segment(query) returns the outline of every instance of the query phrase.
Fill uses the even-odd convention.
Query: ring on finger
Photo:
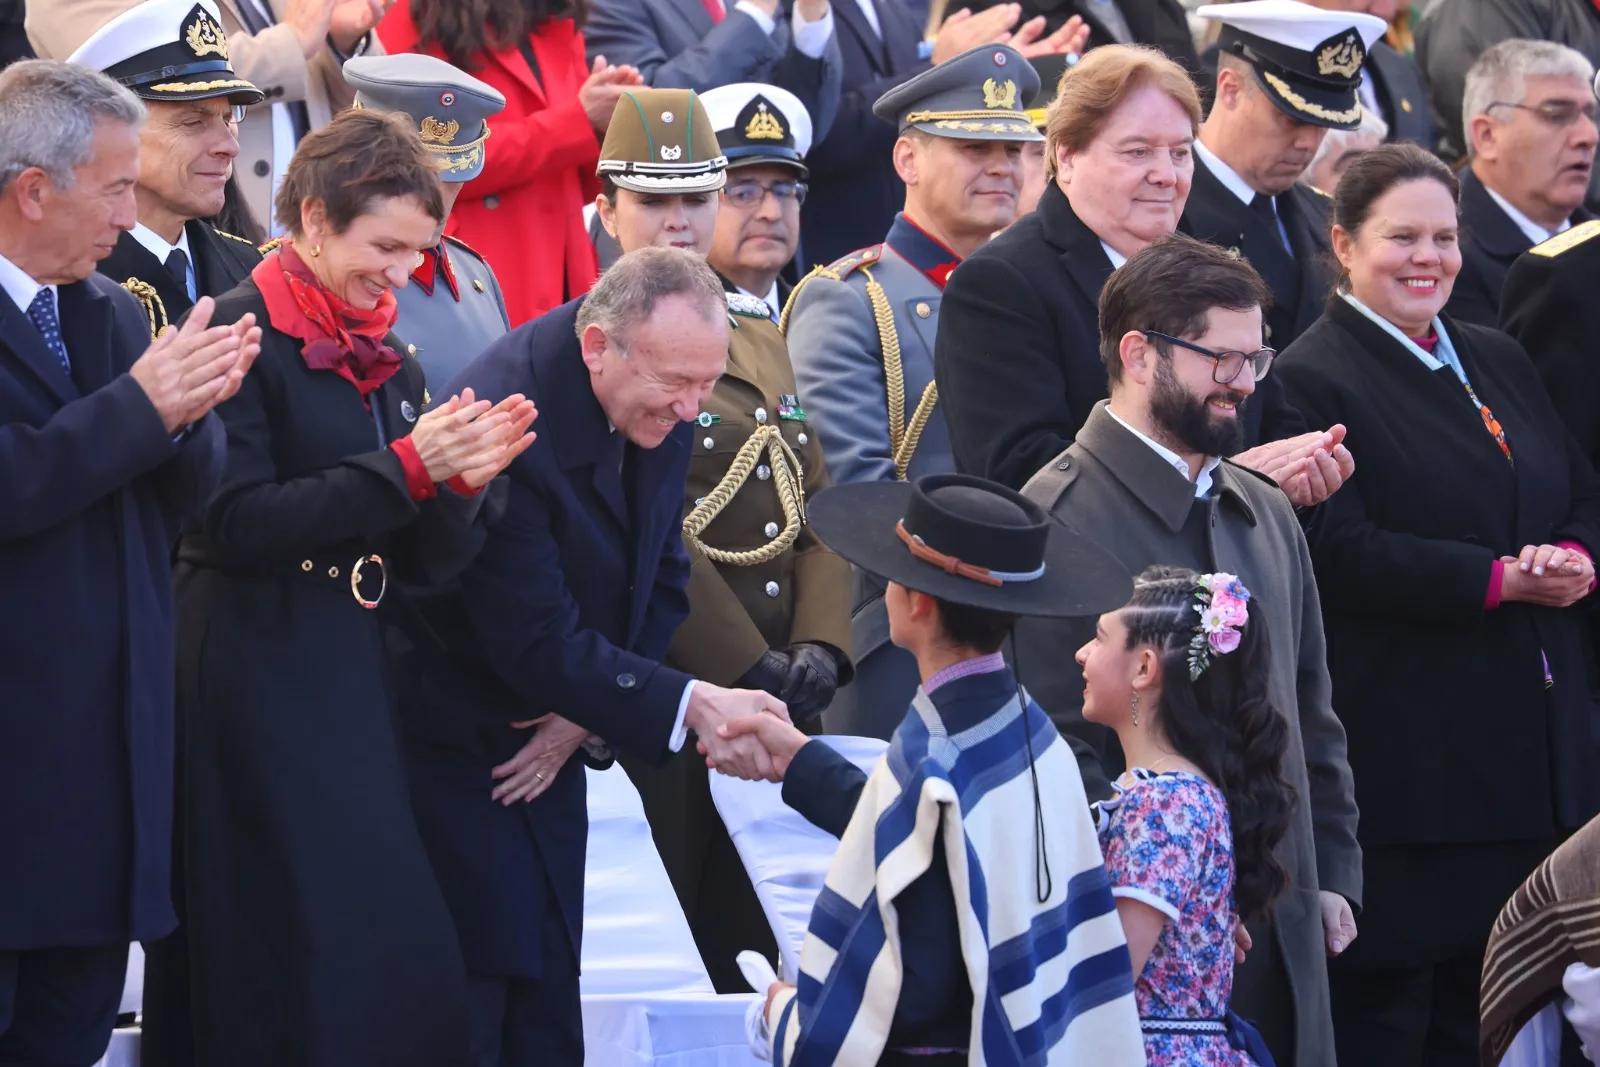
[[[535,777],[538,782],[543,783],[545,780],[545,776],[540,772],[535,771]]]

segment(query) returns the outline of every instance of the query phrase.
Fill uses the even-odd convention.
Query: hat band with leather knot
[[[1034,581],[1043,577],[1046,569],[1044,564],[1029,572],[1006,572],[993,570],[963,561],[929,546],[921,537],[908,531],[902,518],[896,524],[896,534],[907,547],[913,556],[942,570],[951,575],[975,581],[994,587],[999,587],[1008,583],[1022,583]]]

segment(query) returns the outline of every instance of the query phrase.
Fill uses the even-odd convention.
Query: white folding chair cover
[[[782,801],[781,784],[742,781],[714,773],[711,778],[711,795],[753,884],[758,899],[774,933],[780,952],[781,976],[792,983],[798,974],[799,956],[811,913],[838,845],[837,839],[816,827]],[[886,752],[887,742],[872,738],[826,734],[816,739],[839,752],[868,774]]]
[[[619,765],[603,771],[587,771],[589,831],[586,861],[581,985],[586,1062],[594,1067],[758,1067],[745,1039],[745,1008],[757,995],[720,996],[715,993],[650,832],[638,792]]]

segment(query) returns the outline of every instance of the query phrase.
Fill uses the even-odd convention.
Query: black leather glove
[[[831,701],[838,684],[839,664],[834,652],[824,645],[811,643],[798,643],[787,649],[790,661],[786,682],[779,696],[787,704],[792,721],[797,723],[815,716],[825,709]]]
[[[740,677],[736,683],[737,688],[762,690],[783,700],[783,692],[792,669],[790,653],[780,650],[768,649],[759,660]]]

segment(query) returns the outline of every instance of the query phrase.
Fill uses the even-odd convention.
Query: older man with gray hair
[[[1463,263],[1446,310],[1454,317],[1499,327],[1501,297],[1508,271],[1519,254],[1591,216],[1582,206],[1589,188],[1598,137],[1592,64],[1577,50],[1548,41],[1508,39],[1486,49],[1466,74],[1462,111],[1470,161],[1461,178],[1460,213]]]
[[[0,584],[13,617],[0,631],[0,869],[0,1065],[87,1065],[102,1056],[117,1012],[130,940],[162,937],[176,925],[170,895],[173,776],[173,608],[169,559],[178,524],[204,500],[220,475],[224,434],[210,410],[236,392],[260,345],[253,321],[207,329],[213,303],[202,298],[187,324],[154,340],[136,299],[94,268],[133,223],[143,106],[129,91],[103,75],[53,61],[24,61],[0,73]]]
[[[411,753],[413,808],[460,935],[474,1007],[473,1063],[511,1067],[583,1062],[578,979],[586,831],[584,763],[609,758],[608,746],[658,764],[682,749],[690,729],[726,764],[754,777],[774,774],[768,755],[753,738],[722,739],[716,728],[738,715],[764,711],[788,718],[783,703],[763,692],[721,688],[664,664],[668,643],[688,612],[689,563],[680,528],[696,418],[727,362],[729,321],[723,286],[700,255],[685,249],[648,247],[621,256],[587,295],[551,311],[491,345],[438,396],[469,387],[480,397],[497,399],[519,391],[538,398],[542,413],[538,440],[509,467],[504,515],[489,528],[481,552],[458,581],[426,598],[423,611],[437,642],[415,649],[401,701]],[[517,755],[534,730],[530,768],[541,791],[524,803],[490,796],[491,771]],[[573,723],[591,735],[578,749],[565,741]]]

